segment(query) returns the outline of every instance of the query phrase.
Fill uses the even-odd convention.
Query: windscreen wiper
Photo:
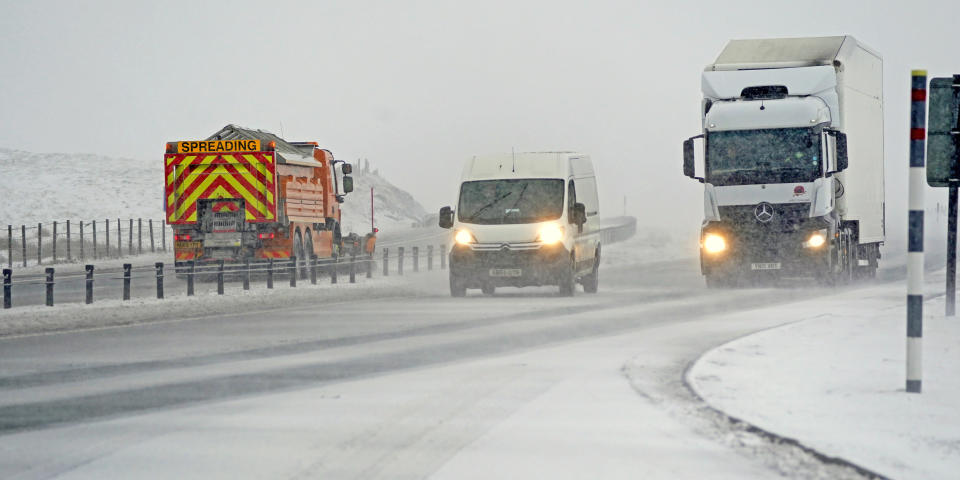
[[[505,198],[514,192],[510,191],[496,198],[490,202],[484,205],[467,217],[467,220],[475,220],[483,212]]]

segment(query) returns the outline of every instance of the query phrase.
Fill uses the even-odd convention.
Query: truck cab
[[[443,207],[440,212],[439,226],[453,230],[453,240],[449,255],[451,296],[465,296],[467,288],[479,288],[486,294],[493,294],[499,286],[527,286],[557,285],[561,295],[574,295],[575,283],[581,283],[587,293],[595,293],[598,287],[600,251],[599,234],[595,232],[599,210],[596,176],[589,156],[571,152],[536,152],[472,157],[465,165],[455,207]]]
[[[731,41],[715,62],[702,72],[702,133],[684,142],[684,174],[704,183],[704,218],[701,230],[701,268],[709,287],[729,285],[747,277],[813,276],[828,282],[875,274],[884,236],[882,104],[882,61],[878,55],[849,36],[814,38],[746,40]],[[696,176],[695,143],[702,141],[703,176]]]

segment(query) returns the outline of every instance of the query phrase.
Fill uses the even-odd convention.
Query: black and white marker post
[[[920,393],[922,378],[922,335],[924,254],[923,247],[925,166],[926,110],[926,70],[913,70],[912,75],[910,149],[908,236],[907,343],[906,391],[912,393]]]

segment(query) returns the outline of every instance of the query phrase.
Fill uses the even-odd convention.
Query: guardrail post
[[[272,290],[273,286],[273,281],[274,267],[273,262],[274,264],[273,258],[268,259],[267,274],[267,288]]]
[[[137,221],[137,227],[138,245],[138,249],[137,251],[138,255],[143,253],[142,252],[142,218],[138,218]]]
[[[398,275],[402,276],[403,274],[404,258],[404,247],[398,247]]]
[[[57,257],[57,221],[53,221],[52,234],[52,263],[56,263]]]
[[[194,287],[196,268],[196,261],[192,259],[189,263],[189,269],[187,273],[187,296],[194,296]]]
[[[66,236],[67,240],[66,249],[66,259],[69,263],[72,260],[71,255],[71,225],[70,220],[66,220]]]
[[[13,232],[12,225],[8,225],[8,268],[12,268],[12,238]]]
[[[312,286],[317,284],[317,255],[310,255],[309,260],[310,264],[309,268],[310,282]]]
[[[94,260],[98,259],[97,231],[96,226],[96,219],[92,223],[92,234],[93,252],[93,256]],[[105,221],[106,233],[105,233],[107,249],[107,253],[109,256],[109,222]]]
[[[331,284],[338,284],[337,258],[338,258],[336,254],[333,254],[330,259],[331,264],[330,268]]]
[[[441,271],[446,269],[447,257],[447,249],[445,244],[441,244],[440,247],[440,267]]]
[[[367,256],[366,267],[366,278],[372,278],[372,273],[374,266],[375,261],[372,252]]]
[[[388,248],[384,248],[383,257],[383,276],[389,276],[389,250]]]
[[[155,246],[154,232],[152,219],[149,219],[148,222],[149,228],[150,244],[151,252],[153,253],[156,251]]]
[[[3,276],[3,309],[10,309],[12,306],[12,268],[8,268],[2,270]]]
[[[86,275],[85,280],[85,304],[92,304],[93,302],[94,271],[94,265],[88,264],[85,267]]]
[[[22,266],[25,267],[27,266],[26,239],[26,229],[25,225],[21,225],[21,236],[22,258]]]
[[[123,266],[123,294],[122,299],[126,301],[126,300],[130,300],[131,274],[132,265],[129,263],[125,263]]]
[[[38,259],[38,265],[42,265],[42,223],[38,223],[38,240],[37,238],[38,245],[38,249],[37,253]]]
[[[121,219],[118,218],[117,221],[117,258],[122,257],[122,236]],[[108,254],[109,257],[109,251]]]
[[[46,305],[51,307],[54,306],[54,277],[55,271],[53,267],[48,267],[45,269],[46,277]]]
[[[250,259],[246,257],[244,265],[244,270],[242,283],[242,287],[245,291],[250,289]]]
[[[128,241],[128,255],[132,256],[134,254],[133,249],[133,240],[134,224],[134,220],[129,218]]]
[[[413,248],[412,246],[413,266],[413,270],[415,273],[419,272],[419,248],[418,246],[414,246]]]
[[[290,276],[289,283],[290,287],[297,287],[297,278],[299,274],[297,260],[297,256],[293,254],[290,258],[290,264],[289,268],[290,272]]]
[[[356,249],[351,250],[351,254],[349,272],[349,279],[351,284],[356,283]]]
[[[155,262],[156,275],[157,299],[164,299],[164,289],[163,280],[164,276],[163,272],[164,268],[164,262]]]
[[[217,291],[218,295],[224,295],[224,260],[218,260],[217,283]]]
[[[84,243],[84,222],[81,220],[79,224],[80,247],[80,260],[83,261],[85,260],[85,256],[84,252],[85,248]]]
[[[427,269],[428,271],[432,271],[433,267],[433,245],[428,245],[427,248]]]

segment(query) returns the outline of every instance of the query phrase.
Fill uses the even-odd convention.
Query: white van
[[[453,229],[453,240],[449,255],[451,296],[464,296],[467,288],[480,288],[484,294],[493,294],[497,286],[526,286],[559,285],[560,295],[573,296],[575,283],[581,283],[587,293],[596,293],[598,286],[598,270],[601,250],[600,237],[596,231],[599,212],[598,193],[594,169],[589,156],[572,152],[535,152],[472,157],[464,167],[456,208],[444,207],[440,210],[439,226]]]

